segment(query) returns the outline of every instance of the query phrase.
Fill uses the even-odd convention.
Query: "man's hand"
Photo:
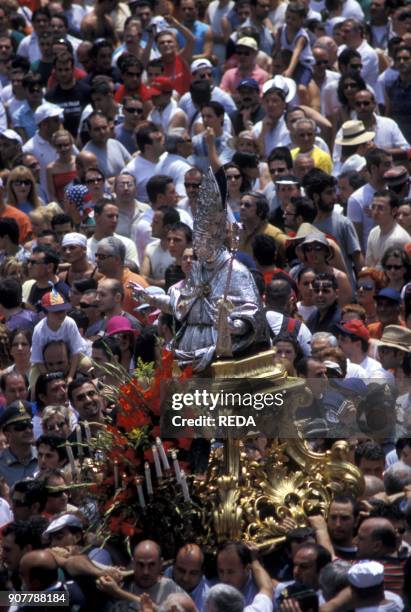
[[[326,530],[327,532],[327,524],[324,517],[323,516],[319,514],[319,515],[310,516],[308,517],[308,521],[311,527],[316,531],[321,530]]]
[[[96,584],[97,588],[103,592],[107,595],[111,597],[116,598],[121,594],[121,588],[117,583],[112,576],[107,574],[97,579]]]
[[[292,530],[298,527],[297,522],[293,519],[290,517],[285,517],[281,522],[279,526],[281,530],[285,533],[287,533]]]
[[[143,593],[140,598],[140,612],[154,612],[158,609],[156,605],[153,602],[150,597],[147,593]],[[171,612],[173,612],[174,605],[171,609]]]
[[[214,145],[216,136],[214,130],[210,127],[206,127],[204,133],[204,139],[207,146],[208,147]]]
[[[259,550],[255,542],[248,541],[247,540],[246,545],[250,552],[251,560],[253,561],[258,560],[259,554]]]
[[[280,611],[283,612],[301,612],[301,608],[297,600],[295,599],[285,599],[287,600],[283,600],[280,606]]]

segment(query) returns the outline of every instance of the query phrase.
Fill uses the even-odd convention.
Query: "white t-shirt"
[[[160,243],[160,239],[156,239],[148,244],[145,249],[145,254],[149,258],[151,266],[151,277],[157,280],[164,279],[166,269],[170,265],[176,260],[170,255],[169,251],[162,248]]]
[[[281,117],[278,121],[274,129],[267,133],[264,138],[264,155],[268,156],[275,147],[282,146],[287,146],[290,141],[290,136],[289,131],[286,125],[284,117]],[[261,133],[262,129],[262,121],[258,121],[252,129],[253,136],[258,138]]]
[[[72,318],[66,316],[59,329],[55,331],[50,329],[47,323],[47,317],[41,320],[34,328],[32,343],[31,360],[31,364],[44,363],[43,354],[43,350],[46,344],[52,341],[64,341],[67,345],[71,355],[79,354],[86,350],[85,343],[79,332],[76,324]]]
[[[297,337],[297,341],[305,357],[311,355],[311,341],[312,335],[310,331],[306,325],[302,323],[299,331]],[[279,334],[283,322],[284,314],[274,311],[267,311],[266,316],[267,321],[272,331],[275,335]]]
[[[393,382],[394,380],[393,374],[382,367],[381,363],[367,355],[364,359],[359,365],[365,370],[367,374],[367,378],[372,379],[383,379],[387,382]]]
[[[14,520],[14,516],[9,504],[5,499],[1,498],[0,499],[0,528]]]
[[[273,612],[273,603],[271,598],[264,594],[258,593],[254,598],[251,604],[245,607],[243,612]]]
[[[126,248],[126,260],[128,260],[137,263],[139,266],[139,260],[137,250],[135,244],[131,239],[116,233],[114,233],[113,236],[121,240]],[[95,254],[100,241],[96,240],[93,236],[87,240],[87,256],[90,261],[95,262]]]
[[[124,171],[132,174],[136,180],[137,190],[136,199],[145,203],[149,203],[149,200],[146,189],[146,185],[149,179],[156,174],[156,169],[157,163],[152,162],[139,155],[137,155],[128,163],[124,170]],[[161,161],[162,157],[158,160]]]
[[[354,223],[362,223],[362,235],[360,240],[362,249],[364,251],[367,244],[368,236],[375,223],[371,216],[371,204],[376,190],[368,183],[358,189],[348,198],[347,209],[347,217]]]
[[[383,234],[379,226],[372,228],[368,237],[365,261],[366,266],[375,267],[379,266],[384,253],[388,248],[395,247],[402,247],[411,242],[411,237],[405,229],[395,222],[392,228],[389,232]]]

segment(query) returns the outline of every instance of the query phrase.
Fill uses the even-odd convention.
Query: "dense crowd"
[[[31,607],[18,596],[35,591],[35,609],[44,610],[50,596],[66,594],[70,610],[202,612],[397,611],[411,609],[411,262],[411,3],[403,0],[98,0],[2,0],[0,7],[0,549],[0,589],[15,597],[0,602],[0,608],[13,612]],[[347,440],[350,458],[364,477],[364,490],[358,499],[347,493],[335,494],[324,517],[314,513],[303,527],[294,516],[282,516],[283,542],[274,548],[236,541],[222,542],[217,551],[206,550],[197,539],[181,543],[173,558],[163,557],[166,542],[139,537],[103,537],[98,530],[102,509],[81,482],[83,459],[93,457],[87,444],[109,425],[121,431],[113,389],[139,366],[161,363],[162,347],[172,347],[180,326],[169,307],[172,291],[187,289],[195,254],[192,228],[198,211],[200,184],[211,166],[227,203],[226,247],[235,244],[235,258],[250,271],[263,302],[276,364],[306,381],[312,399],[295,414],[312,451],[326,452],[337,438]],[[271,445],[262,431],[243,440],[248,457],[263,463]],[[184,453],[187,469],[201,477],[207,465],[209,446]]]

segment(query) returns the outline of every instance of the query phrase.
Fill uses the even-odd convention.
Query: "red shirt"
[[[118,103],[122,103],[123,97],[126,95],[136,95],[144,102],[150,100],[149,89],[145,84],[141,84],[139,88],[136,92],[130,93],[132,92],[127,92],[124,85],[120,85],[116,92],[114,96],[114,100]]]
[[[187,64],[183,61],[179,55],[176,55],[173,62],[169,64],[164,64],[164,76],[170,78],[173,84],[173,88],[181,95],[188,92],[191,84],[192,76]]]

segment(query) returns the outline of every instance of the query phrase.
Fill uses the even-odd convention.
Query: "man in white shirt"
[[[149,203],[149,198],[146,189],[147,181],[156,174],[156,168],[164,151],[164,135],[157,125],[151,122],[147,122],[146,124],[138,129],[136,133],[136,141],[139,152],[127,165],[125,170],[134,176],[137,184],[137,199],[142,202]]]
[[[39,36],[44,32],[48,31],[50,27],[50,15],[48,7],[44,6],[34,11],[32,17],[31,23],[34,31],[29,35],[22,39],[17,50],[17,55],[21,56],[29,60],[31,63],[41,59],[41,53],[38,42]]]
[[[110,196],[103,196],[96,204],[94,208],[95,217],[95,230],[93,236],[87,240],[87,255],[89,260],[94,262],[97,249],[100,241],[104,238],[114,236],[122,241],[126,249],[126,260],[133,262],[139,265],[139,261],[136,248],[134,242],[128,238],[115,233],[119,216],[119,209],[115,202],[114,198]]]
[[[179,195],[184,197],[187,195],[184,183],[184,178],[186,173],[192,166],[187,159],[193,153],[192,141],[189,134],[185,128],[175,128],[168,131],[166,135],[165,144],[166,153],[157,164],[155,173],[170,176],[173,180],[176,190]]]
[[[118,234],[130,238],[135,229],[138,221],[143,214],[149,207],[148,205],[138,201],[136,198],[136,182],[134,177],[131,173],[124,172],[116,177],[114,183],[114,189],[116,197],[116,204],[119,209],[119,214],[118,223],[116,229]]]
[[[107,178],[115,176],[120,173],[131,159],[131,155],[123,145],[118,141],[109,137],[109,127],[108,118],[100,111],[93,111],[87,119],[89,128],[90,140],[83,148],[84,151],[90,151],[96,155],[99,167]]]
[[[291,79],[284,79],[284,77],[278,75],[264,84],[262,90],[262,105],[266,114],[264,119],[255,124],[252,131],[254,136],[258,139],[264,151],[264,156],[267,157],[275,147],[282,146],[286,146],[291,139],[290,134],[285,122],[284,115],[287,103],[294,98],[296,85]]]
[[[340,348],[351,362],[360,365],[367,373],[368,379],[381,379],[385,382],[389,381],[393,379],[392,374],[383,368],[380,362],[368,356],[370,335],[369,331],[361,320],[353,319],[337,326],[337,335]]]
[[[365,29],[362,23],[353,19],[348,19],[342,24],[341,31],[347,47],[351,49],[356,50],[360,53],[363,66],[361,71],[361,75],[367,84],[374,88],[376,86],[379,73],[379,62],[377,52],[367,43],[365,36]],[[345,48],[345,44],[340,50],[341,51]]]
[[[381,263],[382,256],[387,249],[391,247],[397,247],[402,248],[411,241],[411,237],[406,230],[401,227],[395,219],[399,203],[397,196],[391,191],[382,190],[375,193],[371,205],[371,215],[377,226],[372,229],[368,237],[365,261],[367,267],[378,267]]]

